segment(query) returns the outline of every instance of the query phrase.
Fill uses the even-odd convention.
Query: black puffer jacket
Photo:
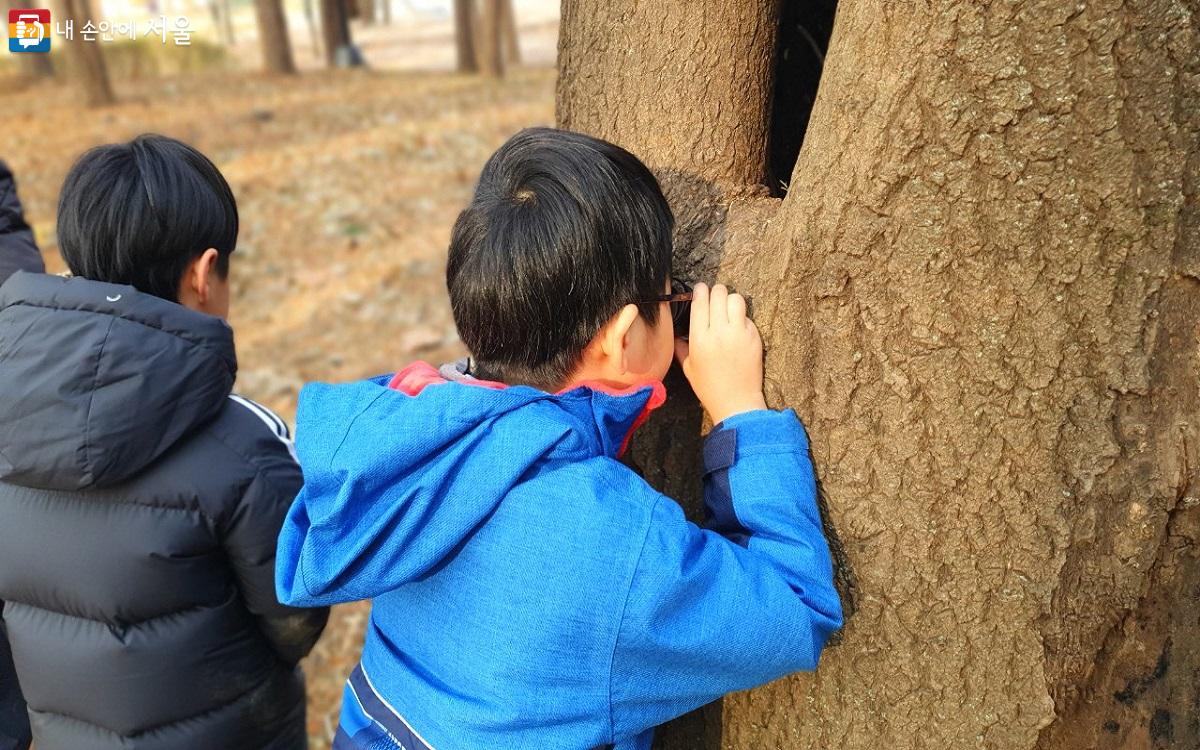
[[[315,644],[328,612],[285,608],[276,601],[273,572],[277,530],[303,478],[289,451],[282,422],[256,405],[230,396],[236,368],[232,332],[224,322],[121,286],[18,272],[0,290],[0,601],[16,668],[28,705],[37,750],[237,750],[297,750],[305,747],[303,682],[295,663]]]
[[[15,181],[7,164],[0,160],[0,286],[17,270],[40,272],[44,270],[42,258],[34,240],[33,232],[26,222],[17,193]],[[2,621],[0,619],[0,750],[23,750],[29,746],[29,728],[25,704],[18,685]]]
[[[34,239],[32,229],[27,225],[17,193],[15,181],[7,164],[0,159],[0,284],[18,270],[40,272],[44,270],[43,260]]]

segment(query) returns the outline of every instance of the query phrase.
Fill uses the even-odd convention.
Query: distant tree
[[[231,0],[219,0],[219,6],[220,4],[224,39],[227,45],[232,45],[236,43],[236,38],[233,20],[233,10]]]
[[[98,19],[93,15],[90,0],[61,0],[61,16],[74,22],[74,37],[64,45],[70,63],[72,75],[80,86],[86,106],[102,106],[115,103],[116,97],[112,87],[99,42],[95,41],[87,41],[81,37],[81,30],[87,22],[92,21],[94,26]]]
[[[382,0],[362,0],[357,3],[358,9],[358,17],[365,23],[372,26],[380,21]]]
[[[287,26],[286,15],[281,0],[255,0],[260,40],[265,70],[272,73],[289,75],[296,72]]]
[[[320,0],[322,32],[327,63],[331,67],[355,67],[363,64],[361,53],[352,42],[349,23],[350,8],[346,0]]]
[[[235,44],[235,39],[229,0],[209,0],[209,7],[212,17],[213,24],[217,31],[223,44],[230,45]]]
[[[480,72],[487,77],[499,78],[503,76],[505,65],[504,52],[502,40],[502,6],[503,0],[483,0],[483,8],[480,31],[478,35],[479,43],[479,62]]]
[[[479,68],[478,57],[476,51],[476,36],[477,16],[474,0],[453,0],[457,68],[459,72],[468,73],[478,72]]]
[[[304,11],[309,32],[311,46],[313,55],[316,56],[320,54],[320,33],[315,16],[314,7],[314,0],[304,0]]]
[[[500,0],[501,31],[505,63],[511,65],[521,64],[521,57],[518,30],[514,7],[514,0]]]

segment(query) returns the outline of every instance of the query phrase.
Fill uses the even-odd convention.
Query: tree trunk
[[[503,42],[503,52],[505,65],[520,65],[521,58],[518,29],[513,0],[500,0],[501,33]]]
[[[476,50],[476,25],[475,0],[453,0],[457,68],[459,72],[468,73],[478,72],[479,66]]]
[[[89,0],[61,0],[61,17],[74,21],[74,39],[64,43],[72,72],[80,87],[86,105],[91,107],[109,105],[115,103],[116,99],[101,50],[101,44],[98,39],[90,42],[83,39],[81,33],[84,24],[91,20],[95,23],[97,18],[94,14]]]
[[[213,25],[223,44],[231,47],[235,41],[229,0],[209,0],[209,6],[212,17]]]
[[[319,6],[323,47],[325,52],[327,66],[334,67],[336,63],[336,53],[340,46],[347,41],[344,31],[345,8],[343,0],[319,0]]]
[[[1062,750],[1200,747],[1196,588],[1200,579],[1200,388],[1196,377],[1200,330],[1200,2],[1191,0],[993,2],[842,0],[811,117],[790,111],[800,98],[770,99],[777,8],[771,2],[674,2],[649,8],[632,0],[566,0],[560,39],[559,121],[628,146],[655,167],[681,220],[676,261],[679,276],[725,280],[750,295],[767,345],[768,400],[797,409],[810,433],[849,620],[840,642],[827,651],[818,670],[739,695],[659,734],[660,748],[975,748]],[[667,448],[700,421],[692,405],[651,428],[634,454],[650,479],[694,504],[696,458]],[[809,123],[784,199],[765,198],[770,122]]]
[[[255,0],[260,42],[263,54],[264,68],[267,72],[281,74],[294,74],[296,70],[287,25],[286,14],[281,0]]]
[[[233,9],[231,0],[219,0],[221,15],[223,40],[227,46],[232,46],[236,44],[236,36],[233,18]]]
[[[328,66],[333,67],[354,67],[362,64],[361,55],[352,42],[349,25],[350,9],[345,0],[320,0],[322,35]]]
[[[315,17],[314,4],[314,0],[304,0],[304,11],[309,32],[311,49],[314,57],[320,55],[320,34]]]
[[[501,0],[482,0],[481,26],[478,36],[478,42],[480,72],[487,77],[498,78],[504,75],[504,53],[502,35]]]

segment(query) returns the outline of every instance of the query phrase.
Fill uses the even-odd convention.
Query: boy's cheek
[[[661,320],[657,326],[656,347],[656,366],[655,379],[660,380],[664,379],[674,359],[675,351],[674,329],[669,320],[665,324]]]

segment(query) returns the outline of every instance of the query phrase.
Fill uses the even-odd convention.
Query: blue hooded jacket
[[[395,375],[343,385],[312,384],[302,391],[297,418],[297,446],[306,481],[280,532],[276,585],[282,603],[313,606],[373,598],[362,659],[346,689],[336,747],[382,750],[399,747],[441,750],[586,750],[613,744],[617,750],[649,749],[653,727],[735,690],[750,688],[795,671],[814,669],[828,636],[841,626],[841,609],[815,499],[815,485],[805,433],[794,412],[755,411],[734,416],[713,429],[704,446],[706,502],[713,518],[707,530],[688,522],[679,506],[617,460],[631,432],[666,395],[658,382],[617,394],[585,385],[557,394],[442,375],[420,362]]]

